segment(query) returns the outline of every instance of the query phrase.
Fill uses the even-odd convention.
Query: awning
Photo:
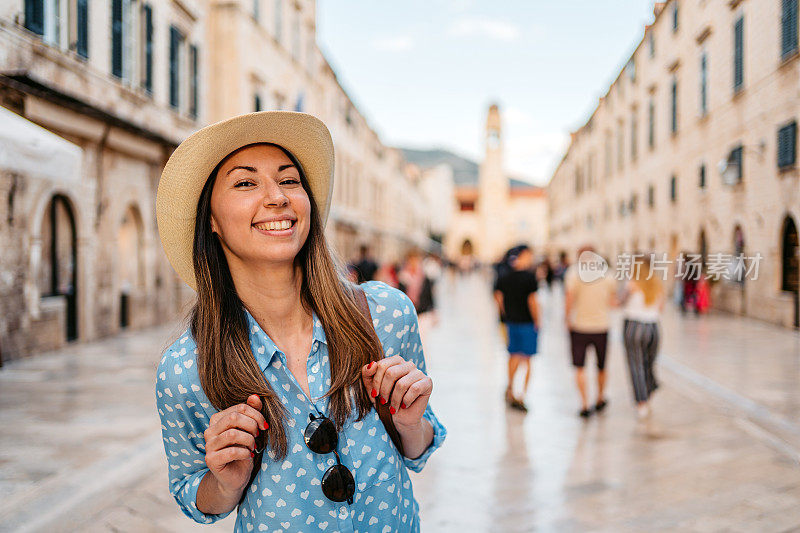
[[[44,128],[5,108],[0,107],[0,170],[14,172],[33,177],[71,181],[80,181],[83,149]]]

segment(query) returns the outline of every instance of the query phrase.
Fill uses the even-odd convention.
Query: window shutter
[[[798,47],[798,0],[782,0],[782,16],[781,20],[782,30],[782,58],[785,58],[795,52]]]
[[[77,29],[76,50],[77,54],[85,58],[88,58],[88,0],[77,0],[76,9]]]
[[[112,0],[112,19],[111,23],[112,49],[112,66],[111,64],[112,75],[122,78],[122,33],[123,29],[122,18],[122,0]]]
[[[744,22],[743,17],[736,20],[734,28],[734,79],[733,83],[735,91],[741,89],[743,82],[743,26]]]
[[[169,68],[170,90],[170,106],[174,108],[179,108],[179,49],[181,37],[180,32],[172,25],[170,29]]]
[[[152,93],[153,75],[153,31],[152,8],[149,4],[143,5],[143,19],[145,36],[144,49],[144,67],[143,86],[147,92]]]
[[[796,121],[781,128],[778,133],[778,168],[784,168],[789,167],[794,165],[796,160],[796,134],[797,128]]]
[[[25,28],[39,35],[44,35],[44,0],[25,0]]]
[[[189,47],[191,75],[190,84],[190,104],[189,113],[191,117],[196,118],[198,111],[198,49],[194,44]]]

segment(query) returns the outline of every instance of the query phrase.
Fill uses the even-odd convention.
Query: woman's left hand
[[[399,355],[395,355],[362,367],[362,379],[365,387],[373,402],[390,403],[390,409],[396,426],[411,427],[419,425],[433,389],[433,382],[427,375],[417,368],[413,361],[407,361]]]

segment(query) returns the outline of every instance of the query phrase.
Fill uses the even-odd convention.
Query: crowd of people
[[[508,348],[508,383],[505,393],[505,400],[511,408],[528,411],[524,400],[530,380],[532,358],[539,353],[538,340],[541,321],[537,293],[540,283],[564,288],[564,317],[580,403],[579,416],[585,418],[601,412],[609,405],[605,392],[606,379],[606,358],[612,309],[621,307],[623,340],[637,413],[642,419],[650,414],[649,400],[658,385],[653,369],[659,345],[659,319],[666,301],[664,282],[657,276],[652,275],[652,266],[648,257],[643,255],[640,265],[632,271],[624,282],[618,282],[605,271],[589,280],[578,274],[581,262],[591,259],[584,254],[596,255],[589,245],[578,250],[578,261],[570,266],[563,252],[554,266],[546,259],[535,265],[533,251],[527,246],[521,245],[510,249],[495,267],[494,298],[496,302],[502,333]],[[594,403],[590,403],[585,368],[589,347],[593,348],[596,366],[596,394]],[[521,390],[514,392],[518,372],[524,372]]]

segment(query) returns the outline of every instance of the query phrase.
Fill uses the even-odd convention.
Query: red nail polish
[[[250,457],[253,458],[254,458],[255,453],[252,450],[250,453]]]
[[[269,424],[265,422],[265,426],[264,428],[265,432],[269,427]]]
[[[371,394],[371,395],[373,398],[377,396],[377,391],[376,389],[372,389]]]
[[[368,366],[367,368],[370,369],[371,369],[371,368],[374,363],[375,362],[371,361]]]
[[[406,405],[403,403],[401,403],[401,408],[406,408]]]
[[[391,408],[390,406],[390,414],[392,414],[392,415],[396,413],[396,409],[392,406]]]
[[[387,402],[387,400],[382,397],[380,397],[380,400],[381,404],[386,404]]]

